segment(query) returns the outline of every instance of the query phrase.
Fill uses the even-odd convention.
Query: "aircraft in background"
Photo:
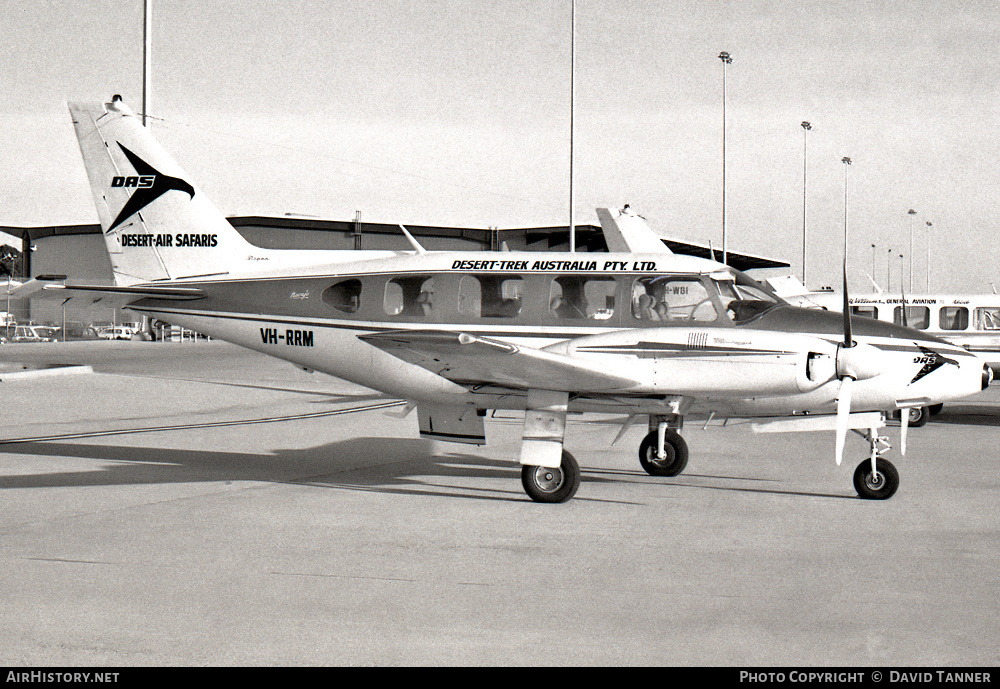
[[[372,388],[415,405],[422,437],[484,445],[487,410],[522,410],[525,415],[519,459],[523,489],[536,502],[562,502],[572,498],[581,483],[578,462],[563,448],[568,414],[579,412],[625,413],[628,417],[618,437],[637,419],[648,418],[648,433],[639,446],[639,462],[650,475],[675,476],[688,464],[688,446],[680,434],[685,417],[695,414],[771,419],[778,430],[834,429],[835,457],[839,465],[849,428],[868,440],[870,452],[853,473],[859,496],[884,500],[895,493],[900,478],[885,456],[889,442],[879,434],[886,411],[947,401],[973,394],[990,384],[990,369],[975,355],[935,337],[889,323],[791,306],[740,272],[711,260],[671,254],[635,214],[599,209],[613,251],[609,253],[427,251],[403,228],[413,251],[312,251],[264,249],[247,244],[117,97],[110,103],[70,107],[114,274],[115,286],[68,284],[52,275],[25,284],[18,293],[88,301],[117,298],[134,311]]]
[[[853,295],[848,298],[852,315],[905,326],[942,339],[978,355],[996,372],[1000,370],[1000,294],[908,294],[880,292],[872,295]],[[843,296],[830,290],[808,291],[796,280],[790,276],[778,280],[768,279],[769,284],[779,296],[791,304],[806,307],[832,310],[840,308]],[[940,406],[911,408],[910,424],[923,425],[929,416],[940,411]]]

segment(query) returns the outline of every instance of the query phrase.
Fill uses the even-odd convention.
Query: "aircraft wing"
[[[16,299],[39,298],[61,299],[65,302],[71,300],[93,304],[99,302],[109,305],[124,305],[145,298],[180,300],[188,300],[199,299],[205,296],[202,290],[190,287],[126,286],[96,285],[69,285],[47,279],[43,276],[29,281],[11,291],[11,297]]]
[[[557,391],[613,391],[630,389],[639,382],[631,378],[609,373],[606,368],[563,355],[461,332],[443,331],[397,330],[360,336],[360,339],[405,361],[422,367],[447,379],[460,383],[491,383],[517,389],[539,389]]]

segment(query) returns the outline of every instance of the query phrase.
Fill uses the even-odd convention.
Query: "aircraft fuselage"
[[[841,337],[839,315],[772,302],[741,300],[733,273],[720,271],[718,264],[689,257],[604,254],[445,252],[366,259],[284,276],[279,269],[263,274],[172,282],[202,289],[205,299],[180,301],[145,299],[133,304],[133,310],[403,398],[482,408],[524,409],[524,392],[453,375],[445,377],[428,368],[410,363],[359,340],[359,336],[403,330],[462,332],[562,354],[620,371],[632,382],[611,388],[580,391],[570,402],[572,411],[621,410],[623,404],[639,412],[661,411],[664,395],[697,395],[690,410],[737,416],[764,416],[834,412],[839,383],[827,368]],[[928,399],[947,401],[981,389],[981,366],[974,356],[937,338],[887,324],[857,318],[856,339],[880,349],[891,364],[879,377],[858,381],[854,394],[854,410],[894,409],[901,400]],[[930,374],[915,378],[928,358],[936,354],[950,361]]]

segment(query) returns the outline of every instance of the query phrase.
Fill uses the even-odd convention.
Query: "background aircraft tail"
[[[245,240],[192,182],[123,102],[116,97],[111,103],[69,105],[117,285],[227,274],[237,264],[244,264],[255,248]]]
[[[597,208],[597,213],[609,251],[613,252],[636,253],[672,253],[662,240],[645,222],[641,217],[628,210],[627,206],[620,210],[611,211],[606,208]]]

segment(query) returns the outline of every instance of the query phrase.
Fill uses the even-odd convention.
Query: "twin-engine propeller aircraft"
[[[688,447],[679,432],[689,414],[779,418],[778,427],[794,430],[824,427],[836,431],[836,460],[839,465],[848,428],[866,436],[871,451],[855,472],[854,486],[863,498],[886,499],[896,491],[899,473],[883,456],[889,445],[878,433],[887,410],[951,400],[976,393],[990,383],[990,372],[974,354],[914,330],[842,314],[792,307],[743,274],[717,262],[669,253],[637,215],[599,209],[612,253],[427,252],[403,229],[414,251],[318,251],[268,250],[247,244],[117,97],[112,103],[70,107],[114,273],[115,286],[75,285],[38,279],[20,289],[22,297],[30,292],[91,300],[118,295],[130,309],[372,388],[415,404],[423,437],[477,444],[485,443],[484,418],[488,410],[523,410],[525,415],[520,456],[523,489],[536,502],[563,502],[575,495],[581,479],[577,462],[563,447],[568,413],[578,412],[624,413],[628,417],[619,438],[636,418],[647,417],[649,431],[639,448],[639,462],[650,475],[677,476],[688,462]]]

